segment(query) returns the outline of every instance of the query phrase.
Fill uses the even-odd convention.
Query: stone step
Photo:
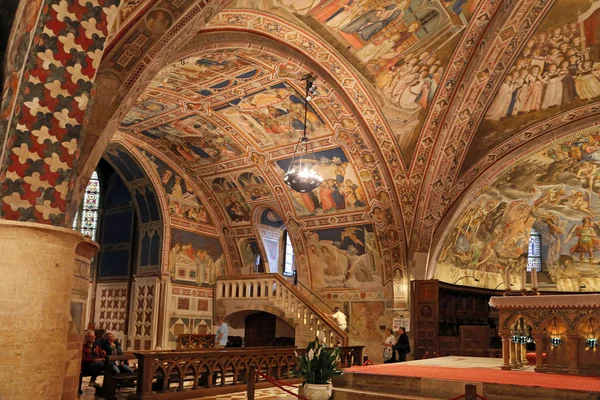
[[[399,394],[394,394],[374,392],[363,390],[344,388],[339,388],[333,387],[333,400],[404,400],[446,400],[446,399],[426,397],[411,396]]]

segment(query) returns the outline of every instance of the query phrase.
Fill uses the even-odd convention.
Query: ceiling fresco
[[[359,68],[379,98],[381,107],[400,147],[406,163],[410,163],[422,124],[440,83],[448,61],[476,8],[480,0],[455,0],[449,1],[409,0],[328,0],[314,1],[278,0],[272,7],[284,7],[317,32]]]
[[[600,1],[557,1],[530,38],[507,73],[479,127],[462,166],[464,172],[485,153],[524,128],[562,112],[596,101],[600,96],[600,43],[597,38],[600,31]]]
[[[520,161],[503,172],[475,197],[447,231],[447,237],[439,249],[435,277],[451,283],[463,276],[474,276],[481,281],[473,285],[493,288],[503,282],[505,268],[511,272],[511,282],[517,282],[527,262],[530,228],[535,228],[542,236],[542,270],[547,272],[560,291],[579,291],[582,284],[587,291],[596,291],[600,289],[597,278],[600,271],[600,260],[593,254],[600,249],[600,161],[600,136],[593,132],[552,145]]]
[[[189,186],[189,184],[166,163],[161,159],[150,153],[140,149],[141,152],[158,176],[167,196],[169,214],[174,217],[182,218],[191,221],[213,225],[212,221],[205,207],[198,198]]]
[[[600,1],[525,1],[513,2],[469,0],[239,0],[218,15],[163,65],[124,117],[119,127],[123,139],[144,150],[145,161],[157,171],[172,216],[193,223],[215,224],[227,244],[232,238],[244,272],[250,269],[256,249],[240,241],[259,237],[253,227],[256,208],[276,208],[289,228],[298,252],[299,268],[308,268],[313,287],[324,290],[367,289],[373,294],[392,278],[393,292],[405,297],[409,272],[404,269],[415,251],[428,252],[432,238],[445,238],[438,244],[436,277],[451,282],[468,273],[479,277],[481,286],[494,287],[503,280],[503,268],[516,273],[525,260],[529,230],[534,226],[544,238],[545,265],[561,289],[568,290],[576,283],[557,277],[581,275],[577,280],[592,277],[596,262],[593,254],[578,252],[583,230],[596,227],[596,200],[594,147],[599,140],[592,135],[563,142],[564,152],[547,148],[512,166],[493,180],[461,216],[449,216],[471,185],[481,188],[479,180],[497,159],[519,146],[502,146],[507,140],[564,112],[592,104],[600,98],[600,48],[596,41]],[[315,145],[315,167],[326,179],[321,187],[303,195],[287,189],[282,179],[304,128]],[[145,10],[145,1],[129,1],[121,9],[124,26],[131,18],[156,34],[168,31],[178,20],[158,8]],[[299,78],[307,72],[317,72],[319,93],[309,104],[305,127],[303,85]],[[484,160],[487,164],[465,181],[461,175]],[[455,224],[442,233],[438,222],[450,220]],[[217,211],[210,218],[203,207]],[[396,280],[393,269],[403,275]]]

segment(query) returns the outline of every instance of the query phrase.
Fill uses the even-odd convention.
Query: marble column
[[[506,331],[500,331],[499,334],[501,336],[502,342],[503,366],[502,364],[501,369],[505,370],[509,370],[511,369],[510,360],[510,354],[511,350],[510,349],[511,343],[509,333]]]
[[[73,283],[73,263],[76,248],[83,240],[83,235],[70,229],[28,222],[0,220],[0,282],[0,392],[3,400],[39,399],[41,394],[47,399],[61,399],[63,381],[71,353],[67,351],[67,338],[70,316],[71,290]]]
[[[519,343],[514,343],[515,351],[515,361],[517,368],[521,368],[523,367],[522,360],[522,345]]]
[[[545,366],[543,358],[544,344],[544,342],[543,335],[539,333],[537,334],[533,334],[532,336],[535,342],[536,350],[536,362],[535,371],[538,372],[543,372]]]
[[[67,334],[67,350],[69,354],[69,359],[65,368],[65,376],[63,382],[62,396],[61,400],[74,400],[78,398],[78,392],[79,376],[81,365],[81,355],[83,338],[88,318],[86,314],[90,283],[91,262],[93,257],[98,253],[99,244],[87,238],[77,246],[73,267],[73,283],[71,293],[69,328]]]

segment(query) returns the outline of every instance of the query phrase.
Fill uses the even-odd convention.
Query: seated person
[[[100,346],[107,356],[114,355],[122,355],[123,353],[120,343],[116,340],[114,335],[110,332],[106,332],[103,336],[103,340]],[[115,362],[111,362],[112,367],[115,374],[124,373],[131,373],[134,371],[127,365],[126,361],[117,366]]]
[[[99,345],[95,344],[95,335],[94,331],[87,331],[85,334],[82,355],[82,364],[81,371],[86,375],[91,375],[89,386],[99,386],[95,381],[97,376],[102,374],[104,367],[104,358],[106,354]]]

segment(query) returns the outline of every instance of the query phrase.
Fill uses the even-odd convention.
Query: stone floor
[[[269,388],[267,389],[260,389],[255,391],[255,399],[260,400],[288,400],[297,399],[297,398],[282,391],[282,390],[275,388]],[[81,400],[90,400],[103,399],[94,395],[95,391],[94,387],[89,387],[89,376],[83,379],[82,389],[83,393],[79,398]],[[247,399],[246,392],[239,392],[230,394],[212,397],[203,397],[197,399],[208,400],[243,400]],[[135,393],[135,388],[124,388],[117,392],[117,397],[119,400],[127,398],[130,394]],[[102,377],[98,377],[97,382],[100,386],[102,383]],[[297,393],[297,389],[290,388],[293,392]]]

